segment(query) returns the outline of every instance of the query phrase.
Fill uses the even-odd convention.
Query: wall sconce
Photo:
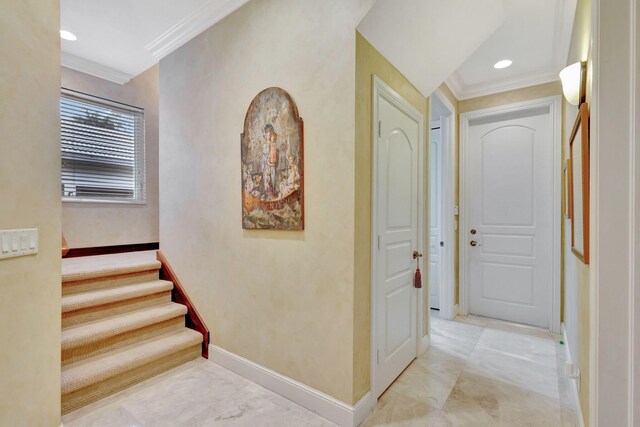
[[[569,103],[577,106],[583,103],[586,99],[586,62],[582,61],[570,65],[564,68],[559,74],[561,81],[564,95]]]

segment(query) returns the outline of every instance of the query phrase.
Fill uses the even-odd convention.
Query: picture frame
[[[271,87],[262,91],[253,98],[246,112],[241,140],[241,170],[242,228],[246,230],[304,230],[304,132],[303,121],[298,112],[298,108],[292,97],[283,88]]]
[[[569,214],[572,220],[571,225],[571,249],[573,254],[585,264],[589,264],[589,220],[590,216],[589,207],[590,199],[589,176],[589,114],[588,105],[585,101],[580,107],[570,138],[570,156],[568,168],[569,186]]]

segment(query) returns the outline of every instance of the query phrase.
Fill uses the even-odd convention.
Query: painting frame
[[[246,230],[277,230],[304,231],[304,122],[298,112],[297,105],[287,91],[278,87],[270,87],[263,90],[254,97],[247,110],[241,135],[241,184],[242,206],[242,228]]]
[[[565,218],[571,220],[572,216],[571,207],[571,188],[570,183],[571,167],[571,163],[568,157],[564,164],[563,169],[563,186],[564,192],[563,196],[562,208]]]
[[[590,257],[589,232],[590,211],[589,210],[590,199],[589,140],[589,112],[588,105],[585,101],[581,105],[571,133],[569,145],[570,156],[569,163],[569,188],[571,224],[571,252],[585,264],[589,264]]]

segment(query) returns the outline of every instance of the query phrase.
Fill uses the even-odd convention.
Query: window
[[[142,109],[63,89],[60,103],[61,125],[61,156],[62,160],[61,187],[63,201],[121,202],[138,203],[145,203],[144,117],[144,113]]]

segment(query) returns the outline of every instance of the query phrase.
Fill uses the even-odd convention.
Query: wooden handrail
[[[160,279],[173,282],[174,286],[172,292],[172,301],[187,306],[188,312],[185,317],[186,323],[186,327],[193,329],[201,333],[203,337],[202,352],[202,356],[208,359],[208,348],[210,341],[210,333],[202,318],[187,294],[184,288],[162,252],[158,249],[157,254],[157,260],[161,262]]]
[[[61,233],[62,245],[61,243],[62,253],[61,251],[62,257],[64,257],[68,254],[69,250],[69,247],[67,242],[65,238],[63,233]]]
[[[150,242],[148,243],[142,243],[92,247],[73,248],[69,248],[65,257],[69,258],[102,255],[142,251],[159,250],[159,242]]]

